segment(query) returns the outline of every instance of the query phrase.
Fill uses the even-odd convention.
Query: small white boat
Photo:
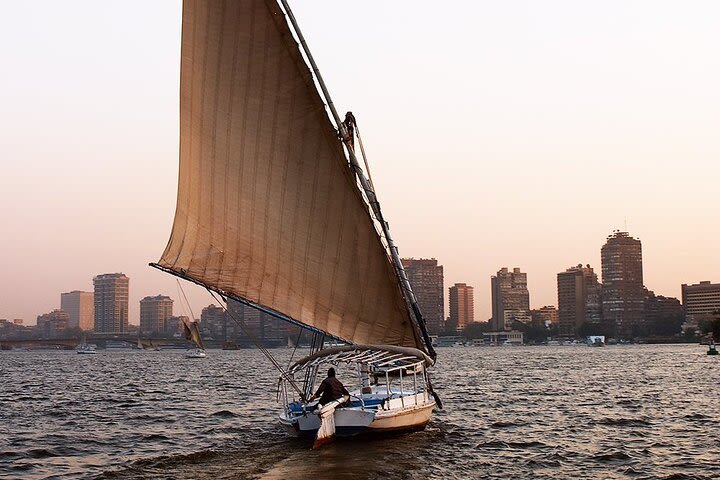
[[[194,349],[186,351],[185,356],[187,358],[203,358],[207,357],[207,354],[204,349],[196,348],[198,349]]]
[[[96,349],[96,345],[90,344],[81,344],[76,347],[76,352],[79,354],[95,354],[97,353]]]
[[[287,376],[281,378],[281,393],[285,407],[279,415],[280,423],[291,433],[298,436],[317,436],[315,446],[319,446],[332,436],[351,436],[364,433],[423,430],[427,424],[436,405],[436,397],[432,391],[425,367],[434,362],[419,349],[391,346],[373,346],[353,345],[323,350],[298,361],[290,369]],[[315,386],[316,374],[323,371],[322,366],[348,364],[347,370],[356,376],[357,384],[345,386],[349,391],[349,398],[338,399],[320,407],[317,401],[308,402],[298,398],[297,391],[304,389],[303,396],[307,399]],[[307,380],[300,389],[294,379],[296,374]],[[329,432],[326,423],[330,424]]]

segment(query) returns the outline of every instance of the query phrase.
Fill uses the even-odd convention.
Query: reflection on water
[[[211,351],[207,359],[185,359],[182,352],[111,351],[88,357],[70,352],[0,352],[0,478],[42,478],[50,476],[116,478],[228,478],[306,479],[329,478],[357,479],[492,478],[720,478],[720,411],[718,400],[720,361],[697,346],[647,346],[581,347],[441,348],[433,381],[445,404],[425,431],[384,438],[348,439],[313,452],[309,444],[287,436],[276,424],[275,373],[257,350]],[[281,363],[289,358],[291,350],[274,350]]]

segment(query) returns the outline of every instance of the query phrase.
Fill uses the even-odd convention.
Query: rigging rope
[[[296,383],[294,379],[277,361],[268,350],[268,349],[261,345],[249,331],[243,320],[236,318],[228,308],[224,306],[222,301],[216,297],[216,293],[208,288],[207,290],[211,295],[220,305],[224,312],[228,315],[239,325],[243,332],[268,359],[280,373],[281,377],[285,379],[295,390],[300,396],[304,403],[306,402],[306,398],[305,394]]]
[[[316,365],[310,368],[306,368],[303,383],[304,389],[307,396],[311,395],[314,387],[314,380],[317,374],[318,366]],[[322,349],[325,339],[325,335],[318,332],[314,332],[313,337],[311,342],[311,346],[310,353],[311,355]],[[313,380],[312,384],[309,382]]]
[[[194,314],[190,305],[186,297],[184,290],[181,285],[179,281],[180,280],[176,278],[176,280],[179,292],[181,293],[185,303],[183,306],[181,301],[181,305],[184,309],[185,306],[186,305],[190,313],[190,317],[192,321],[196,321],[195,320]]]
[[[290,358],[288,362],[288,368],[287,366],[288,370],[292,364],[292,361],[296,352],[298,348],[299,344],[303,331],[302,329],[301,329],[298,336],[297,340],[296,340],[294,348]]]

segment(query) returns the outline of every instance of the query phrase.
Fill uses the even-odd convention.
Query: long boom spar
[[[350,162],[359,180],[375,216],[380,224],[391,255],[393,265],[401,285],[405,297],[421,331],[425,345],[430,356],[434,359],[436,355],[423,318],[402,263],[399,256],[398,250],[393,241],[389,231],[389,225],[384,219],[376,193],[359,164],[347,130],[340,118],[327,88],[287,0],[280,0],[296,34],[322,92],[328,107],[332,115],[337,128],[349,154]]]

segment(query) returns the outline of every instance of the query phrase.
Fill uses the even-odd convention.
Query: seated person
[[[328,376],[322,382],[315,394],[310,397],[309,402],[320,396],[319,403],[320,405],[324,405],[330,402],[338,399],[344,395],[349,395],[349,393],[340,381],[335,376],[335,371],[332,366],[328,371]]]

